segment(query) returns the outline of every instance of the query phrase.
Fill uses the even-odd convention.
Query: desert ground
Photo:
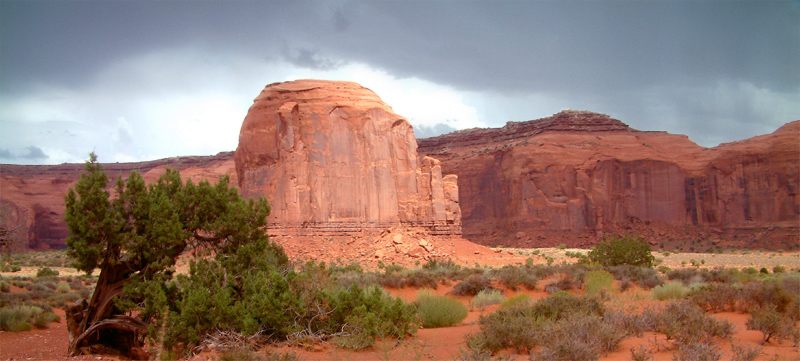
[[[409,303],[414,302],[419,292],[424,289],[439,295],[455,299],[468,308],[468,315],[452,327],[420,328],[415,335],[402,339],[381,339],[366,350],[355,351],[341,348],[327,342],[308,344],[285,343],[262,345],[244,353],[232,353],[223,346],[209,347],[189,358],[193,360],[210,360],[246,357],[274,357],[290,355],[298,360],[436,360],[477,359],[469,351],[467,339],[481,331],[481,318],[498,310],[501,306],[496,304],[477,308],[472,303],[473,296],[451,294],[458,280],[440,280],[434,289],[427,287],[382,287],[391,295]],[[689,253],[653,252],[660,269],[711,270],[720,267],[742,269],[765,269],[771,274],[776,267],[783,267],[788,277],[800,278],[800,252],[742,251],[730,251],[719,253]],[[114,356],[93,355],[67,358],[67,335],[63,308],[53,307],[60,320],[49,324],[46,328],[17,332],[0,332],[0,360],[58,360],[62,359],[93,360],[119,359]],[[515,248],[492,248],[454,254],[461,264],[474,266],[488,264],[496,270],[505,262],[509,265],[567,266],[574,265],[579,256],[589,251],[584,249],[552,248],[523,249]],[[762,333],[746,326],[749,316],[746,312],[708,312],[713,319],[729,321],[734,328],[730,337],[714,340],[721,352],[722,360],[733,359],[732,345],[759,348],[757,360],[800,360],[800,349],[789,340],[774,340],[762,345]],[[62,251],[49,251],[42,253],[27,253],[15,256],[23,265],[18,272],[0,272],[0,279],[11,285],[6,291],[12,295],[30,292],[22,283],[29,282],[38,283],[36,274],[45,264],[60,274],[50,281],[61,291],[61,284],[73,284],[77,278],[89,285],[95,278],[83,276],[73,268],[65,267],[66,257]],[[657,300],[653,290],[638,285],[628,286],[623,292],[620,280],[615,280],[601,295],[606,309],[633,312],[647,308],[660,309],[673,300]],[[652,360],[672,360],[677,348],[661,333],[647,331],[634,336],[625,337],[613,351],[602,354],[600,360],[632,360],[632,349],[646,349]],[[494,278],[491,285],[506,299],[523,294],[533,301],[549,297],[548,286],[563,277],[557,272],[548,276],[537,279],[533,290],[522,287],[511,288]],[[525,352],[506,349],[495,353],[491,357],[514,360],[527,360],[530,356]],[[571,294],[579,296],[586,294],[585,286],[566,290]],[[660,277],[667,279],[667,274],[661,273]]]

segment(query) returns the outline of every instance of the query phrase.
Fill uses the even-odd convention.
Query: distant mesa
[[[352,82],[300,80],[268,85],[255,100],[242,125],[235,161],[241,191],[245,197],[264,196],[271,204],[270,233],[294,235],[342,235],[399,226],[421,227],[436,235],[460,235],[461,224],[456,176],[442,176],[440,162],[432,157],[418,157],[416,141],[412,127],[402,116],[398,115],[372,91]]]
[[[411,125],[368,89],[351,82],[304,80],[267,85],[254,101],[242,125],[237,151],[206,157],[181,157],[138,163],[106,164],[105,168],[113,178],[137,170],[153,181],[169,167],[178,169],[185,178],[214,180],[228,175],[246,197],[266,196],[272,207],[269,232],[292,242],[293,236],[358,238],[363,246],[377,239],[390,240],[373,254],[409,257],[413,250],[398,249],[417,243],[393,244],[394,237],[409,229],[429,241],[428,235],[458,236],[486,245],[533,246],[589,246],[610,233],[636,233],[659,247],[698,250],[737,248],[797,249],[800,245],[800,120],[788,123],[772,133],[707,149],[683,135],[637,130],[610,116],[586,111],[566,110],[542,119],[508,123],[502,128],[467,129],[417,141]],[[17,248],[63,247],[65,234],[63,197],[83,169],[79,163],[53,166],[0,165],[0,223],[16,227]],[[370,232],[388,229],[398,232],[371,239]],[[362,250],[362,257],[374,256]]]

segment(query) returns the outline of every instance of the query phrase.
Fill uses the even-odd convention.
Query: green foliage
[[[482,290],[475,296],[474,296],[470,302],[471,307],[473,308],[482,310],[489,305],[500,304],[504,299],[503,295],[497,290]]]
[[[584,276],[584,289],[588,295],[594,296],[599,294],[602,292],[607,292],[611,290],[614,278],[612,274],[604,270],[594,270],[587,272]]]
[[[522,304],[532,303],[532,300],[529,295],[525,294],[518,294],[508,298],[501,303],[501,308],[507,308]]]
[[[654,298],[658,300],[681,299],[685,297],[689,293],[689,289],[679,282],[669,282],[667,283],[656,287],[652,289],[652,293]]]
[[[427,291],[422,291],[417,294],[416,302],[423,327],[428,328],[448,327],[460,323],[468,314],[467,308],[458,301],[445,296],[440,296]]]
[[[249,307],[266,307],[257,297],[242,299],[243,295],[282,290],[274,273],[282,272],[289,260],[280,247],[269,241],[264,231],[269,208],[265,200],[243,200],[224,176],[215,186],[203,181],[196,185],[191,180],[184,183],[177,171],[169,170],[152,184],[146,185],[142,176],[135,172],[116,182],[113,199],[108,189],[109,183],[95,155],[91,154],[84,173],[65,198],[67,226],[69,230],[67,254],[74,260],[75,267],[89,274],[96,268],[101,268],[99,285],[91,302],[106,304],[113,300],[114,309],[103,318],[129,311],[148,324],[151,338],[155,337],[160,323],[168,314],[172,315],[170,323],[174,327],[168,340],[197,341],[212,321],[235,323],[235,327],[251,331],[266,317],[259,309],[240,310]],[[171,282],[176,258],[188,248],[195,248],[198,255],[215,254],[213,266],[202,262],[194,266],[195,279],[183,281],[182,288]],[[210,312],[208,308],[223,305],[235,308]],[[121,295],[110,288],[110,284],[123,285]],[[274,288],[265,289],[257,282],[264,282]],[[211,286],[204,291],[195,286],[199,284]],[[95,310],[100,305],[89,305],[89,310]],[[291,318],[282,310],[278,314]],[[185,333],[176,337],[178,330]]]
[[[761,353],[761,347],[755,346],[739,345],[731,343],[731,349],[732,357],[731,361],[755,361]]]
[[[19,265],[5,262],[3,262],[0,266],[0,272],[17,272],[21,271],[21,267]]]
[[[40,328],[46,328],[48,324],[59,320],[59,317],[52,312],[36,306],[24,305],[14,305],[0,308],[0,330],[14,332],[31,330],[33,326]]]
[[[599,243],[590,251],[588,256],[591,260],[604,266],[614,266],[626,264],[635,266],[652,267],[655,259],[651,252],[650,246],[643,239],[630,236],[619,237],[607,239]]]
[[[55,277],[59,275],[59,272],[48,267],[42,267],[44,268],[39,268],[37,271],[36,277]]]

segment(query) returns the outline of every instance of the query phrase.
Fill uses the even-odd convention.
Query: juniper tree
[[[269,207],[265,200],[243,200],[224,176],[214,186],[203,180],[196,185],[190,180],[184,183],[177,171],[168,170],[154,183],[147,185],[142,176],[133,171],[126,179],[117,179],[113,192],[109,192],[109,181],[97,160],[96,155],[92,153],[78,182],[66,195],[66,221],[70,232],[67,240],[68,252],[78,269],[91,274],[96,268],[100,270],[98,281],[90,300],[83,300],[67,309],[70,355],[101,351],[107,347],[132,356],[141,348],[147,335],[152,335],[164,318],[169,305],[171,290],[167,283],[172,277],[177,257],[187,251],[234,254],[233,250],[245,244],[269,249],[272,264],[287,264],[286,256],[280,248],[268,240],[264,230]]]

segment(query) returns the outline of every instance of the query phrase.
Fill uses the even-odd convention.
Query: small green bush
[[[590,361],[597,360],[600,355],[615,350],[622,339],[627,336],[625,330],[605,321],[596,315],[580,314],[575,314],[548,324],[544,327],[542,347],[540,351],[530,358],[537,360],[550,361]]]
[[[652,267],[655,259],[647,242],[640,238],[629,236],[612,238],[602,241],[591,250],[588,255],[591,260],[604,266],[614,266],[626,264],[635,266]]]
[[[7,293],[11,292],[10,291],[10,285],[4,281],[0,281],[0,292]]]
[[[500,304],[504,299],[503,295],[497,290],[481,290],[477,295],[473,297],[470,303],[471,307],[482,310],[489,305]]]
[[[587,272],[584,276],[584,289],[587,294],[591,296],[597,295],[603,292],[611,291],[614,278],[612,274],[604,270],[594,270]]]
[[[658,300],[681,299],[685,297],[689,293],[689,289],[679,282],[669,282],[665,284],[654,288],[652,290],[653,297]]]
[[[42,267],[37,270],[36,278],[37,277],[54,277],[59,275],[59,272],[48,267]]]
[[[773,267],[773,273],[784,273],[786,272],[786,268],[785,267],[780,265],[777,265]]]
[[[657,271],[651,268],[626,265],[619,265],[617,266],[607,267],[607,270],[613,274],[615,279],[619,280],[621,282],[628,281],[633,282],[645,289],[649,289],[663,284],[663,280],[659,276]]]
[[[428,328],[448,327],[460,323],[468,314],[467,308],[458,301],[448,297],[436,295],[430,292],[422,291],[418,293],[416,301],[423,327]]]
[[[38,328],[45,328],[51,322],[58,321],[59,317],[50,311],[44,310],[40,307],[27,305],[18,305],[14,306],[9,306],[0,308],[0,330],[14,332],[31,330],[34,325]]]
[[[451,292],[452,294],[462,296],[473,296],[477,295],[481,291],[486,290],[490,290],[494,289],[491,284],[491,281],[484,275],[479,275],[475,274],[468,277],[464,280],[455,285]]]
[[[17,272],[21,271],[21,267],[19,265],[7,263],[3,263],[0,267],[0,272]]]
[[[508,308],[517,305],[521,304],[532,303],[532,300],[529,295],[525,294],[518,294],[508,298],[501,303],[501,308]]]

